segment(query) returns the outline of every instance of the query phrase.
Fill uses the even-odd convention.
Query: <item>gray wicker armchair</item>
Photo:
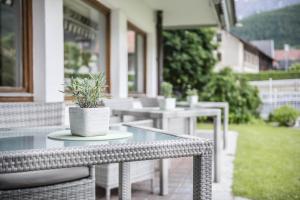
[[[95,180],[94,169],[93,165],[88,167],[81,167],[57,169],[12,173],[0,174],[0,199],[32,199],[36,200],[53,199],[67,199],[78,200],[80,199],[95,200]],[[20,127],[37,127],[62,126],[64,119],[64,103],[0,103],[0,128],[4,129],[17,129]],[[0,137],[5,137],[5,135],[0,135]]]

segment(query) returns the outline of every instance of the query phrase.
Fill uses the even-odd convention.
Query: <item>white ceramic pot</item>
[[[174,98],[166,98],[162,99],[159,99],[159,106],[161,110],[174,110],[176,106],[176,99]]]
[[[198,103],[198,96],[196,95],[192,95],[194,96],[189,96],[188,95],[187,100],[189,104],[189,105],[193,105]]]
[[[70,107],[69,110],[70,127],[72,135],[82,136],[86,137],[89,136],[106,135],[109,129],[110,110],[108,107],[90,108]]]

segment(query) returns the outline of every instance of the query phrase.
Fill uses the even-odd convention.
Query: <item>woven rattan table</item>
[[[201,108],[215,108],[222,109],[223,111],[223,149],[226,149],[227,147],[227,138],[228,130],[229,112],[229,104],[226,102],[199,102],[195,104],[191,105],[187,102],[177,102],[176,105],[180,107],[184,107]]]
[[[176,126],[176,124],[169,123],[171,119],[178,118],[186,118],[189,122],[189,126],[188,134],[193,135],[196,128],[196,118],[204,116],[209,117],[213,117],[214,121],[214,149],[213,153],[214,173],[214,182],[220,182],[221,170],[220,160],[221,158],[221,136],[220,132],[221,126],[221,109],[185,108],[177,108],[173,110],[161,110],[156,107],[144,107],[146,108],[125,109],[121,109],[113,110],[113,114],[120,116],[122,118],[127,115],[138,117],[136,118],[153,119],[154,121],[155,127],[164,130],[168,130],[170,126]],[[160,163],[160,195],[168,195],[168,161],[161,158]]]
[[[120,174],[119,199],[131,200],[130,168],[129,161],[149,160],[166,158],[189,157],[193,156],[193,199],[202,200],[211,199],[212,185],[212,161],[213,143],[212,141],[191,136],[177,136],[155,129],[145,129],[127,126],[112,127],[119,130],[133,132],[133,137],[126,139],[103,141],[59,141],[46,138],[50,132],[65,129],[62,127],[26,128],[10,129],[0,129],[0,173],[10,173],[59,168],[97,165],[111,163],[120,163]],[[6,195],[11,191],[0,191],[0,198]],[[40,196],[34,199],[46,199]]]

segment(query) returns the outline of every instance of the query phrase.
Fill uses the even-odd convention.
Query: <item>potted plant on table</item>
[[[186,93],[187,95],[187,102],[190,104],[188,105],[193,105],[197,103],[198,101],[198,91],[195,89],[188,89]]]
[[[110,108],[104,106],[102,100],[101,100],[104,96],[105,91],[106,87],[106,81],[105,76],[102,72],[98,74],[90,74],[88,78],[71,78],[71,82],[67,85],[66,89],[71,93],[74,98],[75,103],[79,106],[75,107],[70,107],[69,110],[70,127],[72,135],[83,136],[89,136],[106,135],[109,129]]]
[[[159,105],[161,110],[170,110],[175,109],[176,103],[176,99],[172,97],[173,89],[173,85],[167,82],[163,82],[161,85],[161,92],[164,97],[165,98],[159,99]]]

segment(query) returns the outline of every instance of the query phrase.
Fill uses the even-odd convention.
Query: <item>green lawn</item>
[[[240,196],[249,198],[255,200],[300,200],[300,129],[296,129],[280,127],[276,127],[266,124],[252,124],[250,125],[230,125],[230,129],[239,132],[239,135],[237,147],[237,153],[235,161],[234,177],[233,192],[235,196]],[[209,125],[201,125],[200,128],[209,128]]]

